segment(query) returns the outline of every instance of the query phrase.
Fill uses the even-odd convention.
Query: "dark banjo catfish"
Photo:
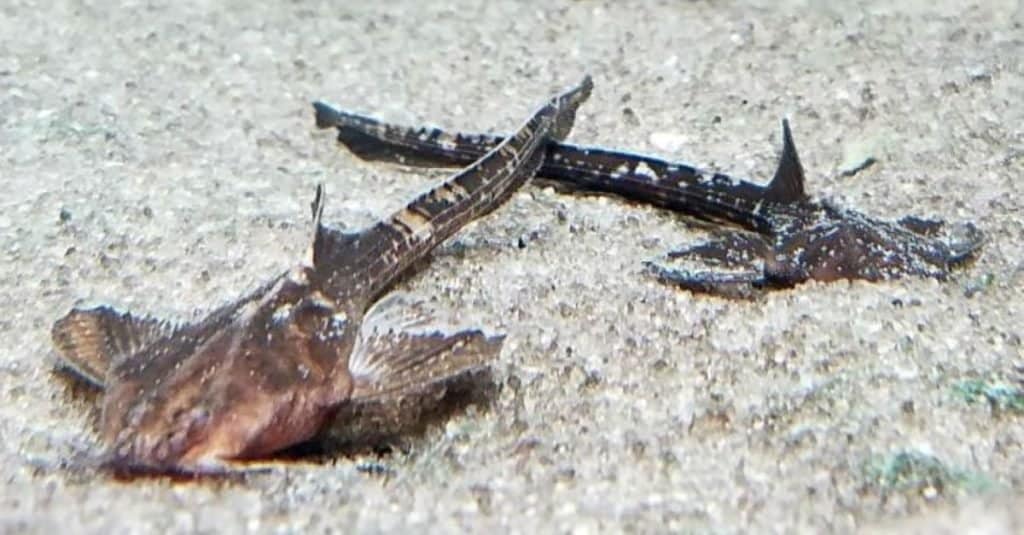
[[[970,223],[948,228],[943,223],[909,216],[894,222],[882,221],[806,195],[803,172],[787,121],[783,121],[783,149],[773,180],[762,185],[655,157],[551,141],[546,148],[546,157],[537,177],[552,179],[573,189],[605,193],[673,210],[701,220],[735,226],[741,230],[720,233],[719,238],[672,253],[647,267],[663,280],[691,290],[733,297],[749,297],[764,289],[791,287],[807,280],[830,281],[841,279],[885,280],[910,275],[944,279],[953,268],[971,259],[983,244],[982,233]],[[320,128],[337,128],[339,142],[362,159],[393,162],[413,166],[440,166],[463,165],[502,141],[501,136],[447,132],[437,128],[418,128],[390,124],[318,102],[316,120]]]
[[[103,388],[101,430],[109,464],[119,470],[155,472],[202,473],[229,471],[234,461],[261,458],[315,436],[344,402],[395,397],[486,364],[499,354],[503,338],[474,329],[452,329],[437,325],[424,304],[396,294],[380,297],[414,263],[469,222],[499,207],[538,170],[550,139],[562,139],[570,132],[578,106],[588,98],[592,85],[588,77],[580,85],[556,97],[538,110],[516,133],[492,147],[462,171],[378,223],[358,232],[343,232],[321,223],[324,201],[320,187],[312,206],[315,232],[308,258],[239,300],[219,308],[200,321],[179,325],[108,308],[74,309],[55,323],[51,333],[63,365],[81,378]]]

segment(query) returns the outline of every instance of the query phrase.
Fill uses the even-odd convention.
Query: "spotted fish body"
[[[321,223],[324,201],[320,187],[313,205],[315,236],[307,259],[239,300],[223,306],[194,324],[179,325],[102,307],[72,310],[53,325],[52,336],[63,368],[103,389],[101,437],[108,448],[107,461],[115,469],[146,472],[215,473],[232,469],[237,461],[265,457],[316,435],[343,403],[392,398],[486,364],[498,355],[504,337],[439,324],[427,306],[395,293],[380,297],[409,267],[465,224],[494,210],[533,175],[543,160],[543,148],[550,139],[563,139],[571,129],[577,107],[588,98],[592,85],[588,77],[580,85],[556,97],[535,112],[519,130],[444,183],[411,201],[406,207],[358,233],[342,232]]]
[[[783,120],[783,149],[777,170],[769,183],[762,185],[651,156],[592,147],[583,147],[555,141],[549,143],[538,177],[554,180],[578,190],[606,193],[676,211],[706,221],[738,227],[737,231],[723,232],[717,239],[672,253],[659,261],[648,262],[649,269],[663,280],[691,290],[733,297],[749,297],[764,289],[790,287],[806,280],[831,281],[841,279],[885,280],[910,275],[944,279],[953,268],[973,258],[983,243],[981,233],[970,223],[948,228],[941,222],[908,217],[895,222],[882,221],[807,196],[803,172],[787,122]],[[414,128],[385,123],[370,117],[333,108],[317,102],[317,124],[322,128],[337,128],[339,142],[361,158],[419,166],[461,165],[499,143],[503,137],[483,134],[452,133],[436,128]]]

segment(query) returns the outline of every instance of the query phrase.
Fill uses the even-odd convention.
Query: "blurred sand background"
[[[159,532],[461,532],[775,532],[961,530],[995,533],[1024,532],[1024,416],[1004,397],[972,403],[968,390],[1022,385],[1022,198],[1024,162],[1024,12],[1021,1],[931,1],[393,2],[129,2],[7,1],[0,8],[0,288],[5,311],[0,317],[0,532]],[[597,86],[570,139],[683,159],[744,177],[765,180],[774,169],[779,117],[790,116],[812,192],[879,217],[919,216],[975,221],[990,238],[979,261],[944,284],[927,280],[801,286],[754,302],[730,302],[665,288],[645,275],[641,263],[708,234],[674,214],[610,199],[527,187],[505,207],[447,242],[403,289],[509,335],[488,394],[386,451],[320,452],[239,481],[118,481],[87,466],[98,450],[94,399],[53,374],[49,326],[73,304],[104,304],[186,319],[242,293],[296,261],[307,247],[309,200],[318,181],[329,189],[326,219],[354,227],[367,224],[448,174],[361,163],[336,147],[331,134],[314,130],[309,102],[318,99],[409,124],[430,123],[461,130],[508,132],[546,97],[590,72]],[[850,177],[840,171],[870,156],[878,163]]]

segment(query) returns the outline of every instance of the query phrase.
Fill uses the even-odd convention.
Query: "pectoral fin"
[[[74,309],[55,323],[51,331],[52,340],[60,355],[58,366],[71,372],[80,379],[99,388],[104,388],[107,372],[113,363],[131,355],[157,340],[174,332],[174,326],[168,322],[148,317],[135,316],[127,312],[121,313],[108,306],[101,306],[90,309]]]
[[[353,400],[401,396],[425,386],[485,365],[499,355],[504,335],[489,335],[478,329],[452,327],[437,319],[433,312],[422,302],[415,302],[400,294],[395,294],[383,300],[370,310],[362,327],[349,367],[354,383]]]
[[[699,293],[708,293],[730,298],[751,298],[765,285],[765,260],[771,248],[760,236],[741,233],[730,233],[713,240],[670,253],[662,260],[647,262],[646,266],[660,281]]]

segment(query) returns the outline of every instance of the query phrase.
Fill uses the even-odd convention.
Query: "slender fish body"
[[[565,184],[574,189],[606,193],[671,210],[709,222],[738,227],[707,242],[687,247],[646,265],[663,281],[694,291],[712,293],[730,297],[750,297],[765,289],[790,287],[807,280],[830,281],[841,279],[885,280],[911,275],[944,279],[952,269],[973,258],[983,243],[982,233],[970,223],[948,228],[941,222],[909,217],[893,222],[882,221],[811,198],[806,194],[804,174],[787,121],[783,121],[783,147],[777,168],[769,183],[761,185],[680,163],[634,153],[573,145],[550,139],[545,149],[546,157],[537,175]],[[436,128],[416,128],[391,124],[316,102],[317,124],[323,128],[337,128],[339,142],[360,158],[418,166],[462,166],[503,141],[501,136],[449,132]]]

